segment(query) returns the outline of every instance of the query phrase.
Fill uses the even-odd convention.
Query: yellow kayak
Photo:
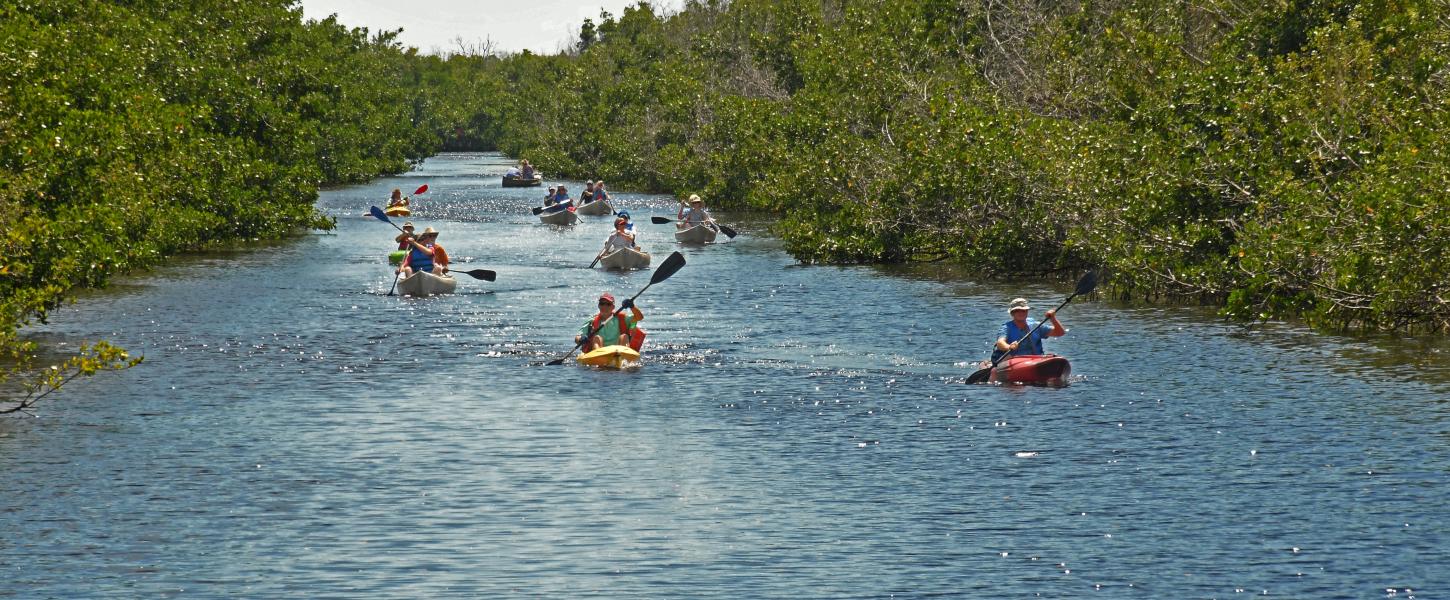
[[[384,213],[388,216],[410,216],[411,212],[407,206],[392,206],[385,209]]]
[[[620,369],[633,363],[638,363],[641,354],[628,346],[620,345],[609,345],[578,356],[576,360],[581,364],[605,368]]]

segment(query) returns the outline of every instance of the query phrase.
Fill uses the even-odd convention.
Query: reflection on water
[[[0,419],[0,574],[16,597],[186,596],[903,597],[1223,597],[1241,593],[1285,597],[1439,596],[1447,587],[1447,536],[1447,369],[1443,343],[1323,337],[1283,323],[1245,329],[1197,309],[1116,307],[1076,300],[1061,313],[1071,332],[1048,347],[1073,359],[1074,382],[1063,389],[964,386],[971,362],[983,357],[1013,295],[1054,306],[1073,284],[980,284],[936,267],[797,267],[757,220],[724,218],[742,234],[725,244],[679,248],[689,265],[639,298],[650,334],[643,368],[623,373],[539,363],[564,355],[601,291],[632,296],[650,277],[585,269],[610,229],[606,217],[585,217],[576,228],[543,227],[531,213],[543,191],[498,186],[507,160],[487,153],[435,157],[407,176],[326,192],[319,206],[339,218],[339,230],[249,252],[186,258],[58,311],[35,335],[58,341],[106,336],[148,357],[141,367],[77,384],[32,419]],[[383,261],[394,229],[361,214],[391,191],[429,183],[409,221],[436,228],[454,261],[498,271],[497,283],[461,279],[456,295],[424,299],[387,297],[393,276]],[[671,227],[650,225],[649,216],[675,214],[672,198],[615,192],[640,225],[642,246],[660,258],[675,250]]]

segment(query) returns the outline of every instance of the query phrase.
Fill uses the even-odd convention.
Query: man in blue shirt
[[[1036,326],[1027,317],[1031,308],[1025,298],[1014,298],[1009,305],[1009,313],[1012,319],[1003,324],[1001,334],[995,343],[992,358],[994,362],[1004,355],[1043,355],[1042,340],[1048,337],[1059,337],[1065,335],[1067,330],[1055,316],[1055,310],[1049,310],[1044,314],[1051,326],[1039,328],[1028,338],[1027,334]]]

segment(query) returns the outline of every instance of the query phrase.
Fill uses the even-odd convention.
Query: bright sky
[[[320,19],[335,13],[341,23],[350,27],[366,27],[371,31],[404,28],[399,40],[403,45],[416,47],[423,53],[457,51],[456,37],[475,45],[486,38],[492,40],[500,51],[517,52],[526,49],[539,53],[551,54],[575,39],[584,19],[593,18],[597,24],[600,11],[605,10],[618,17],[625,7],[636,4],[636,0],[300,0],[306,19]],[[650,2],[657,10],[679,6],[675,1]]]

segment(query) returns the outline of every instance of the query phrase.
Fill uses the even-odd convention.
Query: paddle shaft
[[[533,214],[537,216],[545,211],[554,212],[565,209],[573,203],[573,199],[567,199],[566,201],[547,206],[535,207],[532,210]]]

